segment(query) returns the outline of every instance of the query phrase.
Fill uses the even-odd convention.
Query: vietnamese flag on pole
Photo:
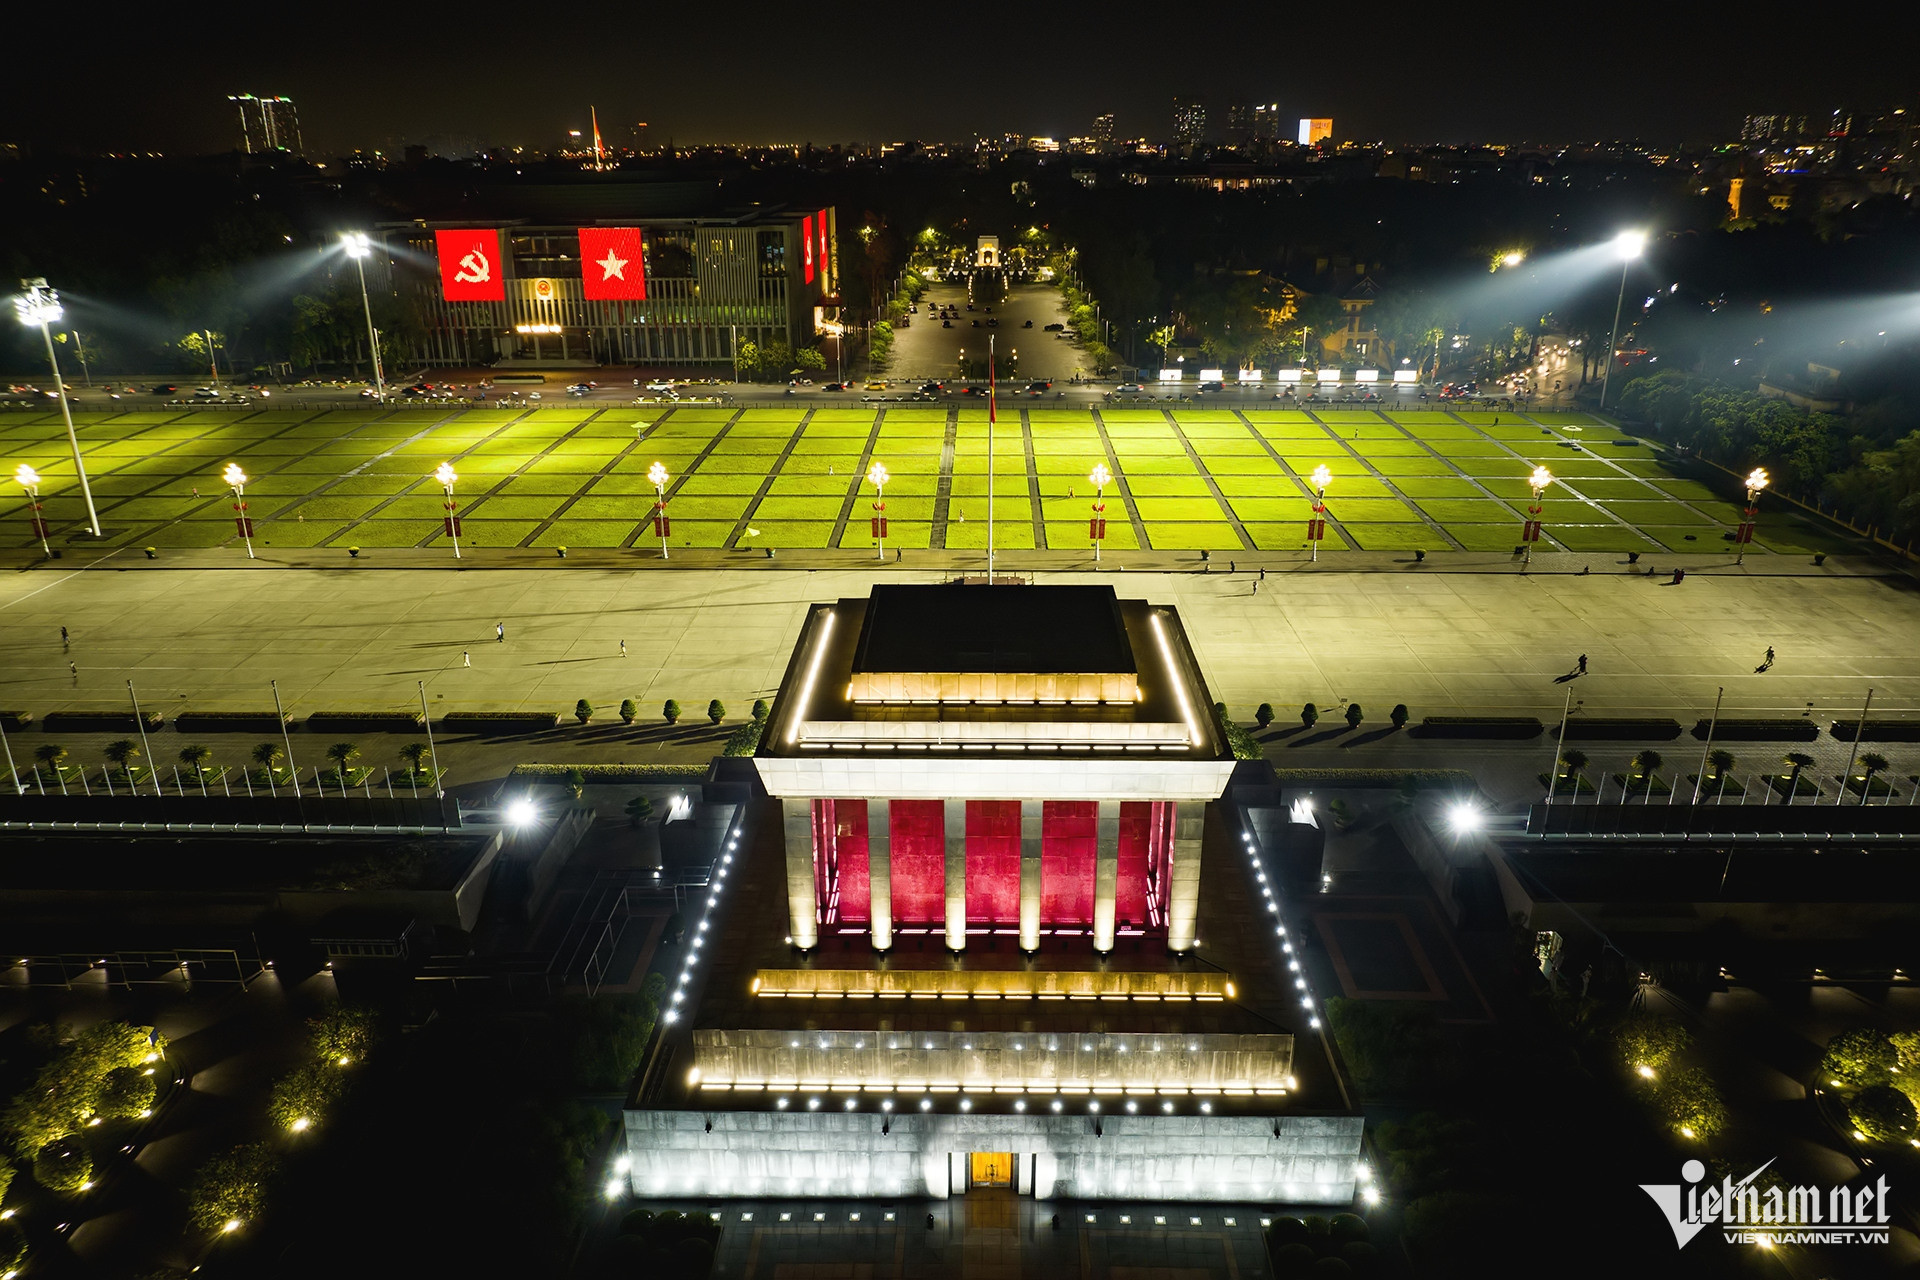
[[[583,227],[578,230],[579,237],[584,297],[590,300],[646,300],[644,272],[642,231],[636,227]]]
[[[500,259],[500,238],[498,229],[439,229],[435,234],[444,298],[449,301],[505,301],[504,279]]]
[[[803,282],[811,284],[815,277],[815,245],[812,215],[805,215],[802,220],[802,230],[801,235],[803,267]]]

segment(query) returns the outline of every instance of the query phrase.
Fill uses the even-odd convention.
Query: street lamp
[[[664,490],[670,478],[669,474],[663,463],[656,461],[650,467],[646,477],[656,488],[656,503],[654,507],[653,518],[656,534],[661,538],[662,559],[669,559],[670,520],[666,512],[666,502]]]
[[[38,491],[41,477],[30,465],[23,463],[16,468],[14,479],[25,491],[30,503],[30,519],[34,532],[42,541],[44,553],[51,559],[51,550],[47,538],[47,526],[41,515]]]
[[[371,251],[372,242],[365,233],[353,232],[343,235],[343,246],[347,254],[355,260],[363,296],[363,304],[369,336],[371,360],[376,381],[376,400],[382,404],[385,400],[384,375],[378,344],[378,338],[371,314],[370,300],[364,272],[364,261]]]
[[[866,474],[866,480],[875,486],[876,498],[872,505],[874,513],[871,523],[872,533],[876,541],[878,559],[884,561],[884,540],[888,531],[884,499],[884,485],[890,480],[890,474],[882,463],[875,461]]]
[[[1603,384],[1598,408],[1604,408],[1607,397],[1611,368],[1618,350],[1618,329],[1624,298],[1624,288],[1628,266],[1644,251],[1647,238],[1645,231],[1629,230],[1620,233],[1613,242],[1613,248],[1621,261],[1621,276],[1612,331],[1603,368]]]
[[[457,474],[449,462],[444,462],[435,469],[433,477],[442,487],[445,497],[444,507],[447,513],[444,522],[444,528],[451,540],[455,557],[462,559],[458,539],[461,530],[454,495],[454,486],[457,480]]]
[[[248,480],[246,473],[236,464],[229,462],[223,471],[222,478],[229,488],[233,496],[237,530],[243,538],[250,559],[255,557],[251,544],[251,521],[246,515],[247,505],[244,498],[244,486]]]
[[[1112,473],[1105,463],[1097,463],[1088,476],[1096,491],[1089,527],[1089,532],[1097,563],[1100,559],[1101,544],[1106,535],[1104,512],[1103,490],[1105,485],[1112,482]]]
[[[83,463],[64,384],[59,372],[49,326],[63,317],[63,310],[56,291],[50,288],[44,278],[22,279],[25,292],[13,298],[17,316],[22,325],[39,327],[42,333],[76,467],[82,493],[87,509],[90,532],[98,538],[102,534]]]
[[[1310,478],[1315,493],[1308,533],[1312,548],[1312,560],[1317,562],[1318,546],[1325,533],[1325,512],[1324,497],[1333,475],[1325,464],[1316,467]]]
[[[1757,512],[1757,505],[1761,492],[1770,484],[1770,477],[1763,468],[1755,468],[1745,480],[1746,503],[1743,522],[1739,525],[1736,535],[1736,543],[1739,549],[1736,558],[1736,565],[1743,562],[1745,552],[1753,537]]]
[[[1532,549],[1541,536],[1542,495],[1554,479],[1546,467],[1538,465],[1528,479],[1532,494],[1531,504],[1528,509],[1529,519],[1523,524],[1523,542],[1525,549],[1523,568],[1530,564]]]

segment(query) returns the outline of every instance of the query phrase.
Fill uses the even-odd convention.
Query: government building
[[[1291,942],[1255,886],[1254,832],[1222,798],[1236,765],[1176,611],[1097,586],[878,586],[868,596],[811,605],[753,763],[753,789],[699,921],[663,1040],[626,1110],[626,1167],[636,1196],[948,1197],[993,1187],[1029,1196],[1348,1205],[1355,1196],[1363,1124],[1322,1030],[1297,997]]]

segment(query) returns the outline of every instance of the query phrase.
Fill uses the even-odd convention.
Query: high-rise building
[[[1098,116],[1093,120],[1092,136],[1095,141],[1103,145],[1110,144],[1115,141],[1117,135],[1116,116],[1110,112]]]
[[[1807,117],[1778,114],[1755,114],[1744,117],[1741,135],[1742,141],[1755,142],[1797,140],[1807,133]]]
[[[1277,104],[1250,104],[1234,100],[1227,109],[1226,133],[1227,140],[1237,145],[1277,140],[1279,136]]]
[[[1301,145],[1312,145],[1331,137],[1333,132],[1333,122],[1331,118],[1300,118],[1298,124],[1297,142]]]
[[[1206,121],[1206,107],[1202,98],[1176,97],[1174,101],[1174,139],[1180,145],[1191,145],[1200,141],[1205,135]]]
[[[240,127],[240,149],[248,154],[271,154],[277,152],[301,156],[304,151],[296,110],[292,100],[284,96],[260,97],[250,94],[228,95],[238,111]]]
[[[1277,104],[1255,104],[1251,109],[1251,140],[1257,142],[1266,142],[1277,141],[1281,136],[1280,120]]]

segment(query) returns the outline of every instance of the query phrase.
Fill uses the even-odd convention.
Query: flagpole
[[[995,335],[989,335],[989,423],[987,437],[987,458],[988,466],[987,489],[987,543],[988,585],[994,585],[994,464],[993,439],[996,416]]]

